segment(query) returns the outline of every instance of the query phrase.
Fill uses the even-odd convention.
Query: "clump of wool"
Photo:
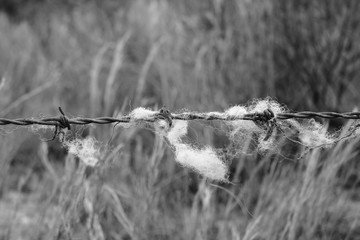
[[[233,136],[237,133],[245,131],[246,132],[255,131],[259,130],[255,123],[253,121],[243,120],[235,120],[233,121],[229,121],[228,123],[233,129],[231,133],[232,137]],[[249,113],[248,109],[246,107],[239,105],[237,105],[232,107],[225,111],[225,113],[228,117],[237,118],[241,118],[245,116],[245,115]]]
[[[219,157],[216,153],[211,147],[207,147],[204,149],[198,149],[194,148],[190,145],[183,143],[181,139],[187,133],[188,121],[173,121],[173,126],[167,134],[167,138],[172,145],[174,146],[175,150],[175,160],[183,166],[187,167],[210,179],[220,181],[226,181],[228,170],[226,165]]]
[[[135,126],[138,120],[139,121],[149,119],[153,117],[157,112],[147,108],[141,107],[139,107],[130,112],[128,116],[130,117],[130,122],[125,122],[118,123],[115,125],[121,127],[125,128],[129,128]],[[120,118],[125,116],[121,114],[120,114],[116,117]]]
[[[134,109],[129,115],[132,119],[137,120],[141,120],[153,117],[157,112],[146,108],[141,107]]]
[[[275,134],[272,134],[271,137],[265,140],[267,132],[265,129],[261,128],[254,122],[250,120],[233,120],[226,123],[232,128],[230,135],[231,139],[241,146],[244,146],[245,142],[249,139],[255,137],[258,142],[258,150],[262,151],[272,149],[275,145]],[[246,106],[238,105],[232,107],[225,111],[225,114],[229,117],[235,118],[236,119],[244,117],[248,114],[259,113],[263,112],[267,109],[270,109],[275,115],[284,111],[280,104],[275,101],[268,99],[263,100],[259,100],[250,105]]]
[[[66,142],[65,143],[65,144],[68,148],[68,152],[78,157],[85,164],[94,167],[98,162],[101,154],[100,152],[100,148],[97,144],[96,140],[93,138],[87,138],[83,139],[76,139],[72,141]]]
[[[310,120],[305,122],[301,124],[298,122],[294,120],[288,121],[297,129],[298,133],[298,136],[300,140],[305,146],[310,147],[314,147],[331,144],[331,143],[335,142],[336,138],[330,134],[328,132],[326,126],[323,125],[316,121],[312,119]]]
[[[160,119],[156,121],[154,126],[155,128],[156,133],[158,133],[160,135],[165,136],[168,131],[170,126],[169,125],[168,121]]]
[[[277,147],[276,134],[276,128],[274,129],[269,138],[266,138],[267,133],[267,126],[263,127],[263,128],[259,126],[252,121],[242,120],[233,120],[226,123],[232,128],[230,135],[231,139],[240,145],[243,146],[247,139],[255,138],[258,143],[257,148],[259,151],[263,151],[273,149]],[[300,139],[301,143],[309,147],[314,147],[329,144],[335,141],[335,139],[332,135],[328,133],[325,126],[313,120],[302,122],[293,119],[276,121],[276,126],[281,129],[285,129],[288,126],[292,126],[297,130],[299,139]],[[236,105],[228,109],[225,113],[228,117],[241,118],[245,116],[246,114],[261,113],[268,109],[272,111],[275,117],[278,114],[286,112],[286,108],[282,106],[277,102],[268,98],[263,100],[258,100],[247,106]]]

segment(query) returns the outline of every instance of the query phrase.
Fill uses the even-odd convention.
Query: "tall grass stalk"
[[[131,36],[131,32],[126,32],[122,38],[117,42],[113,56],[113,59],[109,74],[108,75],[106,82],[103,99],[104,99],[104,107],[105,109],[104,114],[109,116],[111,108],[114,101],[114,92],[113,88],[116,87],[115,83],[117,79],[117,74],[123,63],[124,59],[124,49],[127,42],[130,38]]]

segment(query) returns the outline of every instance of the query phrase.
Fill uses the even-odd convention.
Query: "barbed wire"
[[[192,112],[172,113],[165,108],[161,108],[158,112],[154,112],[152,115],[141,118],[135,117],[131,114],[115,118],[115,117],[84,118],[84,117],[67,118],[60,106],[59,109],[61,115],[57,117],[44,118],[38,119],[20,118],[14,119],[0,118],[0,125],[12,125],[25,126],[34,125],[55,126],[55,135],[57,135],[60,130],[66,128],[70,130],[72,125],[104,124],[112,124],[138,122],[154,122],[158,120],[166,120],[171,128],[172,120],[205,120],[209,121],[218,120],[225,121],[246,120],[255,122],[259,126],[268,129],[274,128],[274,123],[276,120],[301,119],[321,118],[328,119],[342,118],[345,119],[360,119],[360,112],[348,112],[344,113],[328,112],[315,112],[307,111],[291,113],[279,113],[275,115],[272,110],[268,109],[262,112],[251,113],[240,116],[236,116],[218,112]]]
[[[67,118],[61,108],[59,108],[61,115],[56,117],[36,119],[24,118],[10,119],[4,118],[0,118],[0,125],[18,125],[20,126],[37,125],[58,126],[62,128],[70,128],[70,125],[106,124],[119,123],[127,123],[136,121],[153,122],[161,119],[170,121],[173,120],[206,120],[210,121],[215,120],[227,121],[244,120],[254,121],[257,122],[262,121],[266,122],[272,119],[282,120],[293,119],[307,119],[316,118],[333,119],[337,118],[352,119],[360,119],[360,112],[349,112],[345,113],[327,112],[315,112],[307,111],[292,113],[279,113],[275,115],[270,109],[265,110],[264,112],[250,113],[239,117],[231,115],[219,113],[220,112],[194,112],[170,113],[167,109],[163,108],[151,116],[141,119],[132,117],[131,115],[122,116],[117,118],[113,117],[83,118],[84,117]]]

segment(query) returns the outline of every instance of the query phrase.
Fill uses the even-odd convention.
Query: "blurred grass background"
[[[5,80],[0,91],[0,117],[36,117],[55,115],[58,105],[70,116],[115,116],[139,106],[155,108],[166,106],[172,111],[184,109],[203,111],[220,111],[234,104],[243,104],[253,99],[270,96],[294,110],[335,111],[343,112],[352,110],[359,105],[360,44],[360,2],[356,0],[341,1],[333,0],[228,0],[205,1],[147,0],[79,0],[75,1],[39,0],[1,0],[0,5],[0,73]],[[44,130],[2,127],[0,137],[0,239],[262,239],[360,239],[360,188],[359,138],[338,144],[331,149],[311,151],[299,159],[287,142],[279,153],[278,148],[265,154],[251,153],[251,140],[242,150],[231,145],[221,125],[197,123],[191,125],[191,141],[199,145],[207,144],[231,150],[227,156],[232,163],[231,179],[235,184],[213,184],[176,164],[168,145],[148,129],[134,128],[123,129],[104,126],[75,129],[77,137],[94,136],[104,145],[103,164],[95,169],[84,167],[73,155],[68,155],[59,142],[43,143],[40,138],[51,137],[51,129]],[[335,121],[330,123],[331,128],[337,129],[347,122]]]

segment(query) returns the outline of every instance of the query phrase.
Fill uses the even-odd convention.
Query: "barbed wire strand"
[[[266,122],[272,119],[280,120],[295,119],[307,119],[316,118],[333,119],[337,118],[350,119],[360,119],[360,112],[348,112],[344,113],[328,112],[315,112],[307,111],[292,113],[279,113],[275,115],[269,108],[263,112],[252,113],[237,117],[224,113],[224,114],[216,112],[193,112],[171,113],[164,108],[161,109],[156,113],[149,117],[146,117],[142,119],[134,118],[130,115],[114,118],[116,117],[109,117],[87,118],[82,117],[70,118],[70,119],[66,117],[61,108],[59,108],[61,115],[58,117],[43,118],[39,119],[21,118],[14,119],[0,118],[0,125],[17,125],[21,126],[36,125],[59,126],[62,128],[69,128],[69,125],[107,124],[118,123],[127,123],[139,121],[149,122],[153,122],[161,119],[170,121],[171,120],[206,120],[210,121],[214,120],[229,121],[241,120],[258,121],[262,121]]]
[[[329,112],[315,112],[307,111],[291,113],[279,113],[275,115],[270,109],[260,112],[246,114],[242,116],[234,116],[226,113],[214,112],[193,112],[171,113],[165,108],[160,109],[159,111],[150,116],[141,119],[135,118],[130,114],[125,116],[117,117],[109,117],[87,118],[81,117],[71,118],[67,118],[61,108],[60,106],[59,109],[61,115],[57,117],[44,118],[38,119],[20,118],[14,119],[0,118],[0,125],[15,125],[22,126],[37,125],[52,126],[56,127],[55,131],[55,135],[57,135],[59,130],[66,128],[70,130],[71,125],[105,124],[112,124],[138,122],[154,122],[158,120],[164,120],[168,121],[170,127],[172,124],[172,120],[204,120],[209,121],[218,120],[225,121],[246,120],[255,122],[259,126],[272,131],[276,120],[301,119],[309,119],[316,118],[333,119],[337,118],[350,119],[360,119],[360,112],[347,112],[343,113]]]

